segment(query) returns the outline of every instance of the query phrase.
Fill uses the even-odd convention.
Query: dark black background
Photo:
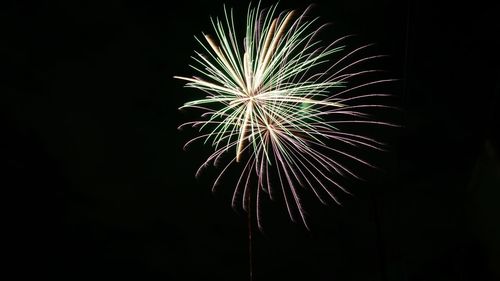
[[[210,30],[209,15],[222,15],[222,1],[45,1],[2,3],[2,44],[1,138],[0,157],[8,165],[2,172],[4,254],[8,261],[5,265],[19,278],[29,275],[89,280],[97,277],[172,280],[248,280],[247,232],[245,215],[232,210],[227,199],[233,185],[228,181],[216,195],[210,192],[213,171],[196,180],[194,173],[201,160],[199,147],[184,153],[182,145],[194,132],[180,132],[175,128],[190,115],[177,110],[192,92],[184,88],[172,75],[189,75],[188,65],[195,43],[193,36]],[[455,1],[448,3],[433,1],[340,1],[317,1],[312,13],[333,24],[326,35],[333,39],[346,34],[356,34],[365,42],[376,42],[375,52],[391,55],[382,63],[390,76],[402,79],[387,90],[396,96],[394,103],[404,110],[393,117],[404,127],[389,134],[390,152],[383,155],[384,170],[366,183],[350,183],[357,196],[345,199],[343,207],[308,206],[313,215],[311,232],[289,222],[280,201],[266,205],[265,234],[254,233],[254,278],[260,280],[500,280],[499,102],[500,80],[499,10],[492,1]],[[280,8],[305,8],[308,3],[296,1],[282,1]],[[224,1],[244,14],[247,7],[246,1]]]

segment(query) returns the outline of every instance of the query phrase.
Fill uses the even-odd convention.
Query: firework
[[[281,194],[292,222],[299,220],[308,228],[305,212],[301,202],[299,189],[311,191],[325,205],[329,199],[339,204],[335,192],[351,193],[339,183],[339,177],[358,177],[354,171],[342,162],[356,162],[369,166],[373,166],[353,153],[342,149],[343,145],[381,150],[383,143],[357,132],[355,126],[340,129],[341,125],[350,124],[391,125],[387,123],[372,120],[366,110],[385,107],[372,101],[387,95],[381,94],[358,94],[360,88],[390,80],[376,80],[355,84],[350,81],[376,71],[371,69],[359,70],[359,66],[380,56],[356,57],[367,45],[347,52],[343,44],[345,36],[325,46],[316,38],[325,25],[318,25],[318,18],[308,18],[308,8],[302,13],[291,11],[278,14],[276,5],[264,10],[260,9],[260,5],[248,8],[245,35],[238,38],[233,12],[224,9],[225,17],[212,19],[215,36],[205,34],[197,40],[202,50],[192,57],[196,65],[191,66],[198,75],[190,77],[174,76],[188,83],[184,86],[202,91],[206,96],[185,103],[181,108],[194,108],[202,111],[201,119],[180,125],[198,127],[201,134],[185,144],[200,140],[213,147],[213,152],[201,166],[197,173],[206,166],[222,161],[223,155],[233,155],[223,167],[214,184],[214,188],[231,165],[241,166],[241,173],[236,184],[232,201],[233,207],[241,206],[248,211],[252,194],[256,194],[256,214],[258,226],[262,227],[259,207],[262,194],[266,194],[272,199],[276,188]]]

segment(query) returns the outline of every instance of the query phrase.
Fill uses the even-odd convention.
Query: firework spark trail
[[[322,204],[327,204],[327,197],[340,205],[334,190],[350,194],[338,181],[338,177],[348,177],[359,178],[350,166],[341,162],[355,162],[368,166],[374,166],[353,153],[345,151],[338,144],[384,151],[384,144],[351,128],[340,130],[339,124],[358,124],[380,126],[393,126],[392,124],[371,119],[367,110],[391,108],[380,103],[373,103],[374,99],[385,98],[387,94],[355,94],[370,86],[391,81],[390,79],[369,81],[357,84],[351,80],[380,71],[373,69],[357,70],[355,69],[382,56],[355,57],[371,45],[365,45],[344,54],[345,46],[341,45],[349,36],[342,37],[325,46],[316,38],[325,25],[316,26],[318,19],[305,18],[309,8],[300,14],[292,10],[276,15],[277,5],[261,11],[259,3],[256,8],[249,7],[242,47],[238,43],[233,12],[224,9],[225,16],[222,20],[217,18],[211,20],[216,35],[203,34],[203,38],[196,38],[204,52],[196,52],[192,58],[196,64],[191,66],[200,76],[185,77],[179,76],[174,77],[187,82],[184,86],[202,91],[206,96],[186,103],[181,107],[202,110],[201,120],[188,122],[179,127],[190,126],[197,128],[201,134],[187,142],[186,146],[200,139],[213,147],[214,151],[201,166],[196,175],[211,163],[217,165],[228,152],[235,156],[224,166],[214,182],[214,189],[230,167],[244,161],[242,171],[236,184],[232,200],[233,207],[242,206],[244,210],[250,211],[250,194],[256,190],[256,200],[257,226],[262,229],[260,209],[261,191],[273,199],[275,186],[271,186],[272,179],[276,178],[291,221],[300,221],[308,229],[305,211],[302,206],[299,187],[308,188]],[[250,185],[252,176],[257,178],[255,189]]]

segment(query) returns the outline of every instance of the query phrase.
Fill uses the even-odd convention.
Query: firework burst
[[[356,94],[360,88],[390,80],[378,80],[354,84],[350,83],[353,79],[377,71],[372,69],[356,70],[358,66],[380,56],[371,56],[354,59],[365,46],[346,52],[343,43],[345,36],[325,46],[317,38],[318,33],[325,26],[317,24],[318,19],[306,18],[307,10],[302,13],[290,11],[277,14],[276,5],[263,11],[259,6],[248,8],[245,35],[238,40],[233,12],[224,9],[225,18],[212,20],[215,36],[205,35],[197,40],[203,50],[192,57],[196,64],[191,66],[199,76],[186,77],[178,76],[174,77],[186,81],[186,87],[202,90],[206,96],[185,103],[181,108],[193,108],[202,110],[201,120],[186,123],[180,126],[191,126],[199,128],[200,135],[185,144],[200,140],[213,147],[213,152],[198,170],[197,174],[206,166],[220,162],[223,155],[232,154],[231,159],[225,164],[214,183],[214,188],[231,165],[237,164],[243,167],[232,198],[233,207],[241,206],[248,211],[250,194],[256,194],[257,225],[261,228],[260,201],[263,193],[273,197],[273,190],[278,188],[292,221],[299,220],[308,228],[305,212],[302,206],[299,189],[308,189],[325,205],[329,199],[340,204],[334,192],[351,193],[339,183],[338,178],[347,176],[358,178],[355,172],[343,162],[357,162],[369,166],[373,166],[355,154],[342,149],[339,144],[381,150],[383,144],[356,131],[355,127],[341,130],[339,126],[346,124],[392,125],[387,123],[372,120],[366,110],[385,106],[372,100],[387,96],[383,94]],[[256,179],[254,184],[250,184],[252,176]]]

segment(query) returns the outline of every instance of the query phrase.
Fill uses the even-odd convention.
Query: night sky
[[[190,57],[197,46],[193,36],[211,32],[209,16],[221,16],[224,2],[244,16],[248,1],[91,1],[61,1],[9,1],[1,4],[2,58],[0,158],[6,165],[0,176],[3,204],[4,266],[17,278],[30,276],[83,280],[132,278],[138,280],[248,280],[248,250],[246,214],[229,206],[236,176],[226,178],[215,194],[210,191],[217,170],[210,168],[197,179],[194,175],[210,148],[197,145],[185,152],[182,144],[197,133],[192,130],[177,131],[177,126],[197,115],[176,109],[195,95],[195,91],[183,88],[183,82],[171,78],[175,75],[191,76]],[[403,127],[375,132],[388,144],[389,152],[367,156],[382,169],[361,171],[368,180],[347,182],[354,196],[342,196],[343,206],[324,206],[314,200],[305,199],[312,231],[289,221],[282,200],[264,202],[264,233],[253,232],[254,280],[442,280],[500,280],[500,20],[495,1],[451,1],[447,4],[436,1],[356,0],[316,1],[311,13],[332,24],[321,36],[329,41],[348,34],[356,34],[353,43],[374,43],[373,53],[389,55],[378,63],[388,77],[400,79],[384,89],[395,97],[389,102],[402,110],[383,115]],[[281,1],[279,9],[305,9],[307,1]],[[273,2],[263,1],[265,7]]]

